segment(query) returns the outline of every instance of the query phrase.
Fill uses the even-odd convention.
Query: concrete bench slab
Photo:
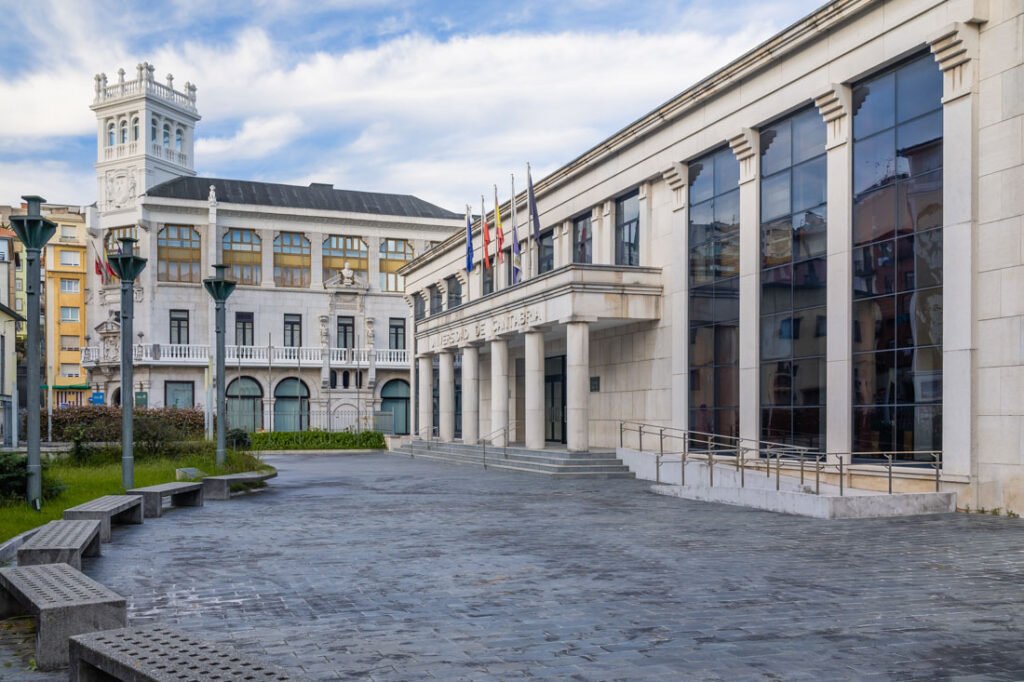
[[[0,569],[0,619],[18,615],[30,614],[36,617],[37,623],[35,660],[40,670],[52,670],[68,665],[69,638],[74,635],[125,627],[127,623],[126,600],[67,564],[61,563]]]
[[[256,681],[285,680],[298,680],[283,669],[251,658],[225,645],[202,640],[190,634],[162,626],[153,626],[139,629],[125,629],[81,635],[73,638],[70,643],[70,678],[72,682],[114,679],[130,682],[196,682],[212,680],[231,681],[251,680]]]
[[[167,483],[127,490],[128,495],[142,495],[144,515],[147,518],[161,517],[163,508],[163,501],[164,497],[170,497],[172,506],[203,506],[203,484],[199,482],[180,482],[176,483]]]
[[[18,549],[17,558],[19,566],[65,563],[81,571],[81,556],[99,556],[101,552],[100,530],[101,522],[96,520],[58,520],[49,522],[40,529]]]
[[[226,500],[230,498],[230,484],[245,483],[259,483],[278,476],[276,471],[254,471],[207,477],[203,479],[204,493],[207,499],[220,500]]]
[[[107,495],[90,501],[72,508],[66,509],[63,516],[65,520],[97,520],[101,521],[100,537],[102,542],[109,542],[111,538],[111,526],[112,522],[124,524],[143,524],[143,516],[142,497],[138,495]]]

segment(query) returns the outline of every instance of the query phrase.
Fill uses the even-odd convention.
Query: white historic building
[[[121,70],[116,84],[98,74],[92,108],[97,117],[97,204],[90,221],[87,345],[82,354],[94,388],[110,403],[119,404],[125,389],[151,407],[210,405],[214,305],[201,284],[216,262],[227,264],[238,286],[227,304],[228,425],[251,429],[294,430],[315,427],[338,429],[370,424],[373,412],[392,412],[396,432],[407,432],[410,362],[406,339],[407,310],[399,268],[462,225],[461,217],[412,196],[338,190],[322,183],[304,187],[194,176],[194,131],[198,119],[195,84],[176,91],[171,74],[164,84],[155,80],[153,66],[140,64],[132,81]],[[135,287],[134,352],[135,386],[122,388],[119,381],[120,293],[118,280],[107,271],[107,253],[118,250],[121,237],[137,238],[137,251],[149,261]]]
[[[464,230],[403,268],[415,321],[418,432],[450,439],[524,442],[528,447],[561,446],[577,451],[618,446],[623,419],[755,443],[771,441],[804,445],[865,473],[892,454],[900,490],[928,489],[932,456],[941,457],[941,486],[959,492],[962,506],[1024,510],[1024,6],[1009,0],[834,0],[536,183],[542,237],[528,240],[526,194],[517,196],[518,234],[528,257],[525,282],[510,284],[507,260],[491,274],[481,266],[480,226],[474,225],[475,268],[466,273]]]

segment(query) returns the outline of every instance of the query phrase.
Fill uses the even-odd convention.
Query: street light
[[[226,456],[225,429],[226,413],[225,384],[226,377],[225,356],[226,301],[236,287],[236,282],[225,277],[228,265],[217,264],[213,266],[215,272],[214,276],[203,280],[204,287],[215,302],[216,362],[215,374],[216,392],[216,430],[217,434],[216,457],[217,468],[224,467]]]
[[[133,349],[132,340],[134,295],[134,282],[145,267],[148,260],[135,254],[136,239],[128,237],[120,238],[121,247],[119,253],[109,255],[110,265],[121,282],[121,355],[120,362],[122,417],[122,482],[125,490],[134,488],[133,427],[134,396],[133,391]]]
[[[41,209],[44,199],[38,196],[27,195],[21,198],[27,202],[27,215],[10,217],[11,227],[25,246],[27,265],[26,283],[27,313],[27,347],[26,356],[27,372],[26,381],[28,474],[27,497],[29,504],[37,510],[41,508],[40,410],[40,251],[56,232],[56,224],[41,216]]]

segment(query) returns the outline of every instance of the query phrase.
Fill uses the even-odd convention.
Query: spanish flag
[[[482,257],[484,266],[487,270],[491,269],[490,254],[490,239],[489,226],[486,220],[486,215],[484,203],[484,196],[481,194],[481,228],[483,239],[484,252]]]
[[[495,219],[497,259],[498,263],[503,263],[503,247],[504,241],[500,210],[496,185],[494,185],[495,215]]]

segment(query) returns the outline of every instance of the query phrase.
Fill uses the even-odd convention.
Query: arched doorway
[[[393,416],[393,432],[397,435],[409,435],[409,409],[410,387],[406,381],[399,379],[393,379],[383,386],[381,392],[381,412],[391,412]]]
[[[111,395],[111,405],[117,407],[121,407],[121,388],[115,388]]]
[[[296,378],[288,378],[279,382],[274,392],[274,431],[303,431],[309,429],[309,390],[304,382]]]
[[[251,377],[243,376],[236,379],[229,383],[226,389],[226,426],[230,429],[242,429],[248,432],[255,431],[263,427],[263,411],[262,407],[263,391],[259,383]]]

